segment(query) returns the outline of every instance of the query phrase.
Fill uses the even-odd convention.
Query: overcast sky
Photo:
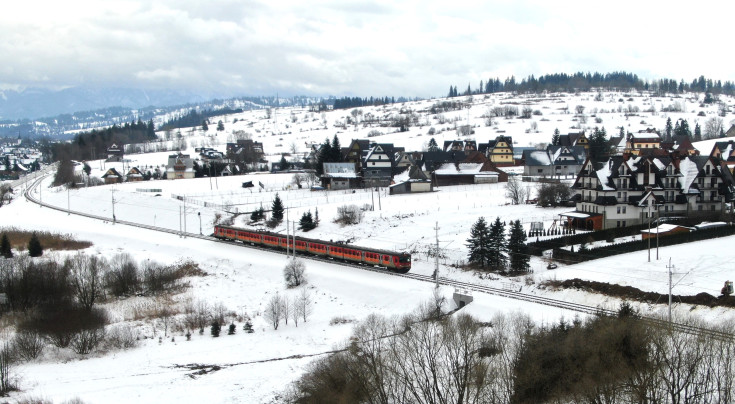
[[[489,77],[523,77],[553,73],[629,71],[645,79],[672,78],[689,81],[702,74],[709,78],[735,81],[733,42],[733,3],[721,1],[674,2],[644,1],[411,1],[366,1],[326,0],[322,1],[164,0],[21,0],[4,4],[0,19],[0,88],[89,86],[182,89],[226,95],[342,95],[445,96],[451,83],[463,91],[470,82],[473,89]]]

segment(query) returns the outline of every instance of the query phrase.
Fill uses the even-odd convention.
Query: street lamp
[[[201,212],[198,212],[198,215],[200,227],[200,235],[204,234],[202,232],[201,213]]]

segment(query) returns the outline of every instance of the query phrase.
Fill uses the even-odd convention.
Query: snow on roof
[[[410,179],[409,175],[410,169],[409,167],[406,167],[406,169],[399,173],[394,176],[394,181],[397,183],[408,181]]]
[[[610,176],[610,166],[609,162],[603,165],[600,169],[596,170],[596,174],[600,183],[602,187],[602,190],[607,191],[613,190],[615,189],[608,186],[608,179]]]
[[[551,156],[551,161],[555,162],[559,157],[559,156],[561,153],[562,149],[564,149],[563,147],[559,147],[553,154],[553,156]]]
[[[434,172],[438,175],[463,175],[478,174],[483,165],[482,163],[459,163],[457,167],[452,163],[445,163],[438,169]]]
[[[699,171],[696,163],[687,157],[681,160],[679,164],[680,173],[682,174],[682,179],[679,181],[682,185],[682,191],[686,192],[690,192],[690,188],[696,177]]]
[[[576,218],[586,218],[590,217],[590,215],[586,213],[578,212],[573,212],[567,212],[559,215],[564,216]]]
[[[672,224],[661,224],[655,228],[650,229],[650,232],[648,229],[642,230],[641,229],[641,233],[648,233],[655,234],[668,232],[672,230],[683,226],[676,225]]]

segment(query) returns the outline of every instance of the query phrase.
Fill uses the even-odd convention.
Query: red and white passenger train
[[[264,231],[246,229],[223,225],[215,225],[214,230],[214,237],[219,239],[235,241],[285,250],[295,248],[300,253],[331,257],[331,258],[368,265],[384,267],[399,273],[407,273],[411,267],[411,254],[355,246],[346,244],[329,242],[321,240],[298,237],[287,237],[281,234]]]

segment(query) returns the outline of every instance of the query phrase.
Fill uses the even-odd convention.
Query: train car
[[[281,234],[265,231],[244,229],[225,225],[215,225],[213,236],[220,239],[240,242],[283,250],[295,248],[298,253],[324,256],[344,261],[374,266],[384,267],[399,273],[407,273],[411,267],[411,255],[407,253],[373,249],[340,243],[327,242],[322,240],[299,237],[287,237]]]

